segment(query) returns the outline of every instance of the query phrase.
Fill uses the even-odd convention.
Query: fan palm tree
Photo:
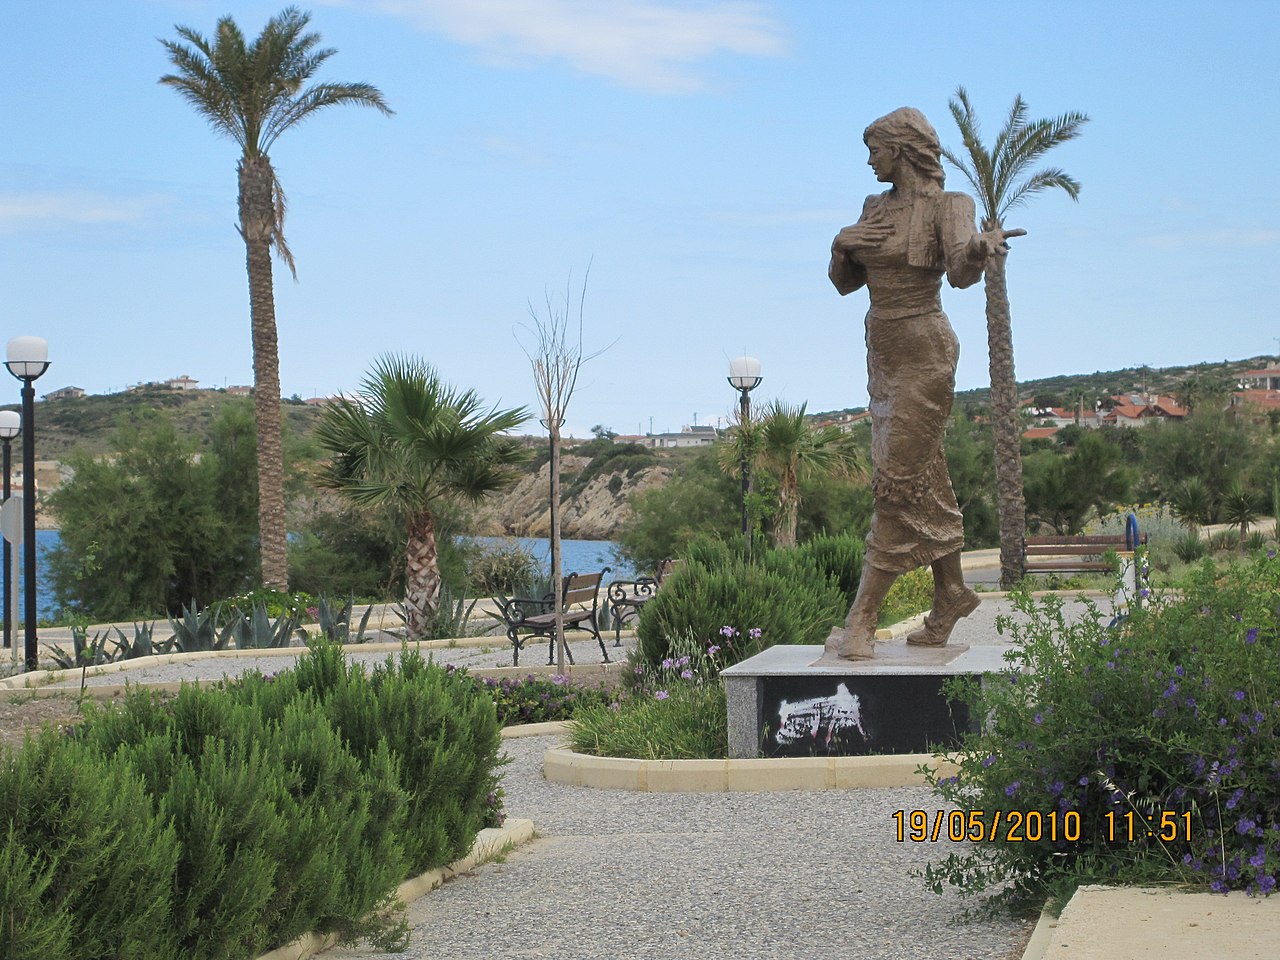
[[[777,547],[795,546],[800,503],[799,483],[811,477],[852,476],[866,471],[861,452],[847,435],[834,426],[815,427],[806,422],[807,403],[794,407],[775,400],[767,406],[759,420],[739,431],[737,442],[726,445],[722,452],[722,467],[731,472],[738,468],[743,448],[750,451],[749,457],[776,476],[778,481],[778,512],[774,527],[774,537]]]
[[[389,356],[378,359],[372,373],[363,381],[362,395],[356,400],[341,399],[326,406],[314,433],[321,446],[333,456],[319,476],[320,483],[339,492],[357,505],[390,508],[406,526],[405,603],[409,635],[419,637],[431,626],[437,613],[441,586],[436,535],[436,513],[445,503],[477,503],[487,495],[510,486],[519,476],[515,467],[529,459],[529,452],[516,440],[501,435],[529,419],[524,409],[486,411],[474,391],[459,392],[442,383],[435,371],[420,359]]]
[[[190,27],[174,26],[180,41],[161,40],[175,71],[160,78],[160,82],[176,90],[217,132],[232,139],[242,149],[238,167],[238,229],[246,245],[254,368],[254,401],[258,473],[258,516],[262,582],[270,588],[287,589],[288,568],[282,469],[279,368],[271,257],[272,247],[297,279],[294,261],[284,238],[285,196],[268,154],[277,139],[287,130],[325,108],[345,104],[374,107],[386,115],[391,113],[378,89],[366,83],[307,83],[335,50],[319,48],[320,35],[305,31],[311,16],[291,6],[269,20],[259,37],[250,44],[230,15],[218,20],[212,42]]]
[[[1048,168],[1027,172],[1049,149],[1076,138],[1089,117],[1073,111],[1052,119],[1027,120],[1027,104],[1017,95],[1003,127],[989,149],[982,143],[979,123],[965,89],[960,86],[948,105],[963,139],[963,155],[944,149],[943,156],[969,180],[982,213],[982,230],[1003,229],[1005,213],[1037,194],[1052,187],[1064,190],[1074,201],[1078,196],[1081,184],[1059,168]],[[993,253],[985,267],[986,314],[988,329],[992,416],[995,446],[1002,585],[1011,586],[1020,576],[1020,552],[1025,526],[1018,406],[1004,250]]]

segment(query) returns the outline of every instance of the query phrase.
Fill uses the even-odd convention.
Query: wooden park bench
[[[623,580],[613,581],[608,587],[607,596],[615,634],[615,647],[621,646],[620,634],[625,623],[638,619],[641,610],[646,603],[654,597],[664,581],[679,566],[679,560],[668,558],[659,563],[653,577],[643,577],[629,581]]]
[[[1109,535],[1036,536],[1024,538],[1022,542],[1022,576],[1034,573],[1106,572],[1114,570],[1114,564],[1103,558],[1108,551],[1133,551],[1135,543],[1143,546],[1147,541],[1146,534],[1137,535],[1135,529],[1122,534]]]
[[[528,598],[497,598],[499,612],[506,626],[506,634],[513,646],[513,665],[518,666],[518,656],[525,642],[533,637],[549,637],[549,664],[555,664],[555,642],[556,622],[554,593],[549,593],[540,599]],[[575,629],[585,631],[596,638],[602,651],[604,662],[611,662],[598,625],[599,596],[602,579],[610,568],[605,567],[601,572],[590,574],[572,573],[563,578],[562,598],[562,617],[565,630]],[[575,662],[566,643],[566,653],[570,663]]]

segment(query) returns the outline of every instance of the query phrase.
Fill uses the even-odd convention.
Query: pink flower
[[[659,700],[665,700],[669,698],[669,694],[666,690],[660,690],[655,693],[655,698]]]

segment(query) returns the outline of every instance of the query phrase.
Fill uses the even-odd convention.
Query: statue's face
[[[898,167],[898,154],[894,148],[884,143],[879,138],[873,137],[866,142],[869,152],[868,165],[872,168],[879,182],[892,182]]]

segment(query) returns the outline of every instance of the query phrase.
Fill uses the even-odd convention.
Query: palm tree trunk
[[[797,536],[799,499],[798,494],[798,480],[793,472],[787,471],[782,478],[779,490],[779,519],[775,539],[776,546],[786,548],[795,546]]]
[[[1021,545],[1025,532],[1025,514],[1017,391],[1014,366],[1011,320],[1005,273],[1006,259],[1002,254],[988,258],[985,273],[986,314],[988,329],[991,408],[994,440],[1000,538],[1001,585],[1007,589],[1013,586],[1021,577]]]
[[[283,483],[278,345],[274,307],[271,248],[274,231],[273,186],[274,174],[267,157],[242,159],[239,169],[239,199],[240,229],[246,245],[250,298],[254,375],[254,409],[256,433],[259,535],[262,583],[267,589],[288,590],[288,565]]]
[[[429,629],[438,612],[441,582],[438,566],[438,554],[435,517],[429,510],[424,510],[409,518],[405,566],[405,590],[406,626],[411,639],[418,639]]]

